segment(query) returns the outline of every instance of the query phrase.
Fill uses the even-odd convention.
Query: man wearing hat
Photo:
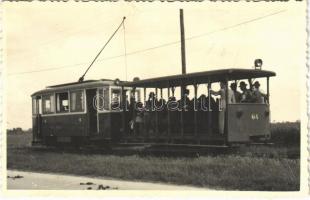
[[[155,111],[155,105],[157,102],[156,96],[154,92],[150,92],[149,94],[149,98],[148,99],[145,103],[145,111],[147,112],[144,112],[145,121],[146,131],[149,134],[153,134],[155,131],[155,121],[156,123],[155,116],[156,118]]]
[[[251,102],[252,100],[252,95],[250,91],[250,90],[247,89],[247,84],[243,81],[241,81],[239,85],[240,88],[242,92],[241,97],[240,103],[241,102],[245,103],[247,102]]]
[[[256,81],[253,86],[254,86],[253,89],[253,97],[252,97],[255,103],[265,103],[265,99],[267,96],[267,95],[263,93],[260,89],[260,83],[257,81]]]
[[[235,97],[235,101],[238,102],[242,101],[241,100],[241,94],[238,90],[237,92],[237,84],[235,83],[231,83],[230,87],[233,92]]]

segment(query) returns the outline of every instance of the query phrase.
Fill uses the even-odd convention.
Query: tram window
[[[140,102],[141,100],[141,90],[137,89],[133,90],[130,90],[130,94],[129,92],[130,98],[136,99],[135,100],[136,102]]]
[[[51,94],[47,95],[43,95],[42,98],[43,110],[43,114],[47,114],[54,113],[54,96]]]
[[[84,110],[84,95],[83,90],[78,90],[80,91],[74,91],[70,92],[70,111],[73,112],[83,112]]]
[[[139,102],[141,102],[141,92],[138,88],[136,91],[136,100]]]
[[[37,114],[42,114],[42,99],[37,100],[39,101],[39,110],[38,108],[39,113]]]
[[[36,100],[34,97],[32,100],[32,106],[33,110],[32,111],[33,115],[36,115],[37,113],[37,107]]]
[[[99,89],[99,93],[98,100],[99,104],[98,108],[100,111],[109,110],[109,89],[107,88],[102,88],[104,89]]]
[[[40,97],[34,97],[32,100],[32,106],[33,110],[32,111],[33,115],[40,114],[42,114],[42,109],[41,104],[42,106],[42,101]]]
[[[111,92],[111,109],[114,110],[119,110],[120,108],[121,91],[118,89],[112,89]]]
[[[69,106],[68,93],[66,92],[64,93],[57,93],[56,96],[56,104],[57,110],[56,110],[58,113],[67,112],[69,111]]]

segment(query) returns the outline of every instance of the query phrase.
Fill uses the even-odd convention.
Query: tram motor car
[[[125,81],[104,79],[96,80],[88,80],[51,86],[32,94],[33,144],[53,145],[61,143],[87,144],[94,143],[102,145],[125,144],[157,144],[180,145],[221,145],[228,146],[233,144],[246,143],[257,141],[267,141],[270,137],[270,104],[269,83],[270,77],[277,75],[273,72],[260,69],[222,69],[216,70],[170,76],[140,80],[136,78],[132,81]],[[231,83],[237,83],[243,80],[252,80],[257,79],[266,83],[266,96],[263,103],[246,102],[239,102],[231,103],[226,99],[223,111],[219,109],[220,99],[216,101],[211,93],[212,84],[224,82],[227,89]],[[173,110],[168,107],[158,110],[142,109],[147,107],[149,94],[152,93],[157,102],[162,102],[166,105],[174,105],[168,103],[175,99],[175,103],[179,103],[176,96],[181,95],[180,100],[186,87],[191,87],[193,96],[192,102],[199,102],[203,97],[206,101],[207,111],[196,107],[191,109],[180,106]],[[208,90],[204,93],[200,91],[201,85],[205,85]],[[223,120],[224,131],[220,132],[219,123]],[[226,89],[226,98],[228,93]]]

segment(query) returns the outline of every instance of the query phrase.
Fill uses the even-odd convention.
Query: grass
[[[273,142],[279,145],[300,146],[300,122],[286,122],[282,123],[272,123],[271,126],[271,142]]]
[[[53,172],[101,177],[112,177],[121,179],[171,183],[200,186],[205,187],[220,188],[238,190],[298,190],[299,186],[299,159],[281,159],[242,157],[234,155],[216,156],[217,157],[206,156],[194,158],[143,157],[136,155],[125,156],[105,155],[82,155],[66,153],[36,152],[30,153],[18,151],[9,152],[9,157],[14,156],[14,159],[8,159],[8,168],[13,169],[20,169],[34,171]]]
[[[299,172],[300,160],[297,158],[291,159],[287,152],[287,148],[281,147],[252,146],[240,148],[235,152],[213,156],[208,155],[197,157],[167,157],[132,155],[121,156],[117,155],[80,154],[76,153],[43,151],[30,149],[31,134],[10,134],[8,137],[8,169],[15,169],[28,171],[47,172],[81,175],[96,177],[108,177],[126,180],[134,180],[156,182],[170,183],[184,185],[189,185],[219,189],[234,190],[287,191],[294,191],[299,190]]]
[[[25,133],[21,134],[8,134],[7,137],[7,148],[10,149],[22,148],[26,147],[30,147],[31,145],[32,138],[32,134],[30,133]]]

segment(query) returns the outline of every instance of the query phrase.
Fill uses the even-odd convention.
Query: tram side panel
[[[59,138],[64,137],[84,137],[89,135],[88,126],[88,119],[86,114],[76,114],[74,115],[68,115],[46,116],[42,116],[42,127],[42,133],[43,137],[55,137]]]
[[[270,135],[270,130],[269,105],[265,104],[228,104],[228,142],[249,142],[251,138],[268,138]]]
[[[98,114],[99,130],[100,134],[103,138],[107,140],[111,140],[115,142],[117,142],[119,141],[121,137],[122,123],[121,113],[119,112],[108,112],[106,113],[100,113]]]
[[[110,127],[111,121],[111,117],[110,113],[98,113],[99,132],[101,136],[105,139],[111,139],[111,125]]]
[[[111,135],[112,135],[111,139],[115,142],[116,142],[120,141],[121,137],[121,132],[123,129],[122,119],[122,115],[121,112],[112,112],[111,115]]]

